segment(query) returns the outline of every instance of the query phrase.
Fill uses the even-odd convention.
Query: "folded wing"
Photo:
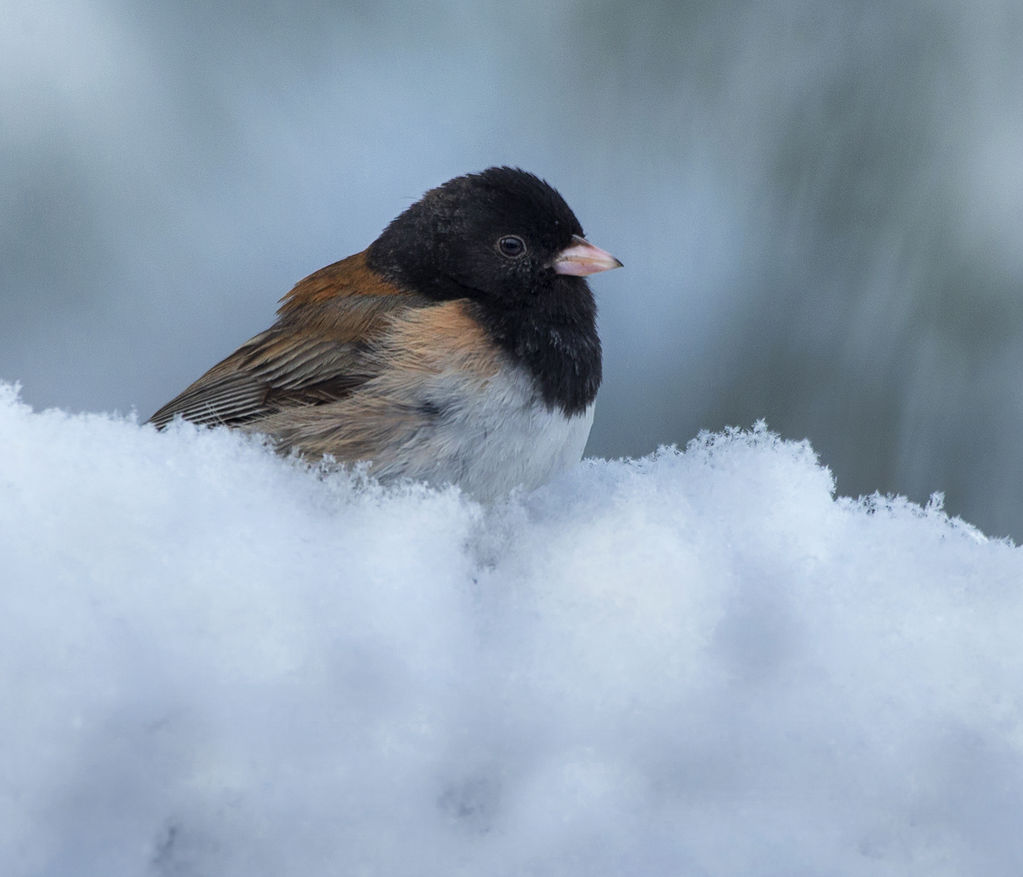
[[[288,296],[275,326],[254,337],[154,413],[149,422],[161,428],[177,416],[202,425],[244,426],[292,407],[319,405],[343,399],[381,371],[374,344],[396,318],[431,303],[421,297],[378,285],[374,290],[341,290],[341,294],[323,295],[321,274],[336,268],[331,266],[305,280]],[[302,308],[290,305],[304,289],[308,290]]]

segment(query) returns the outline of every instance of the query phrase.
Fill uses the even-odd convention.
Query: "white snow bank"
[[[243,435],[180,426],[163,435],[122,418],[30,412],[7,385],[0,388],[0,869],[3,875],[588,875],[1019,875],[1023,849],[1023,554],[943,515],[899,500],[835,500],[832,479],[807,445],[782,441],[765,430],[701,436],[683,452],[667,449],[641,461],[589,461],[549,488],[486,511],[450,491],[382,490],[345,475],[320,476],[277,457]]]

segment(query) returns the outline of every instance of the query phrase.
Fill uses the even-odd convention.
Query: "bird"
[[[559,192],[540,177],[519,168],[500,166],[456,177],[430,190],[396,217],[368,248],[304,277],[280,301],[276,322],[217,364],[152,415],[148,422],[160,430],[179,417],[198,425],[227,427],[267,436],[277,451],[315,462],[363,464],[381,483],[410,479],[436,486],[453,485],[482,502],[499,499],[517,488],[532,491],[580,461],[592,424],[595,399],[602,379],[602,351],[596,323],[597,307],[586,277],[623,265],[614,255],[588,242],[577,218]]]

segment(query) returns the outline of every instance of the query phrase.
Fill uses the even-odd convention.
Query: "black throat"
[[[580,278],[564,278],[558,277],[553,288],[540,291],[526,307],[495,305],[485,300],[471,299],[470,310],[487,333],[511,359],[528,371],[543,402],[549,410],[559,409],[567,416],[580,414],[593,403],[602,379],[602,352],[596,325],[596,305],[587,284]]]

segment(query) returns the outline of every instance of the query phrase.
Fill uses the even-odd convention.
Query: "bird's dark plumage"
[[[596,306],[584,276],[621,264],[583,239],[579,222],[561,196],[544,181],[523,171],[504,167],[459,177],[429,192],[395,219],[369,248],[302,279],[282,301],[275,324],[243,345],[152,416],[151,422],[161,428],[177,415],[200,424],[233,426],[270,435],[282,450],[294,449],[310,458],[330,455],[341,461],[369,460],[380,477],[409,476],[457,483],[480,496],[494,495],[520,483],[534,487],[581,455],[601,374],[601,351],[596,329]]]

